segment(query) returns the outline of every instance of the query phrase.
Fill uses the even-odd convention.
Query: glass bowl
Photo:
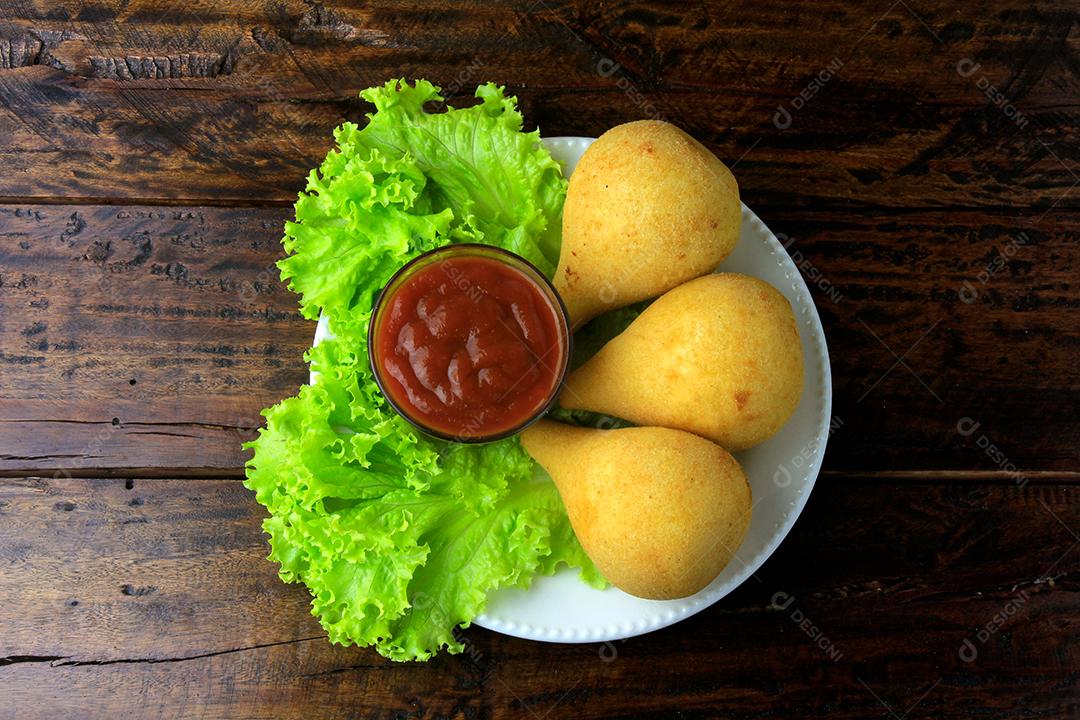
[[[425,434],[441,439],[461,443],[483,443],[496,441],[516,434],[546,414],[554,404],[563,386],[569,366],[572,349],[572,337],[568,313],[559,295],[551,283],[535,266],[519,255],[491,245],[463,243],[445,246],[419,255],[401,268],[392,276],[375,301],[368,330],[368,358],[375,380],[388,404],[403,418]],[[503,427],[491,432],[473,431],[463,427],[459,432],[450,432],[445,428],[435,427],[422,417],[413,412],[410,404],[397,399],[389,384],[385,369],[379,339],[389,301],[421,271],[440,263],[465,257],[479,257],[496,261],[516,271],[544,300],[555,321],[558,346],[552,385],[532,412],[509,427]]]

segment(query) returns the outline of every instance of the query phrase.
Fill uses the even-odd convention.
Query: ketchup
[[[406,418],[433,434],[459,439],[484,439],[513,431],[546,409],[563,377],[568,355],[566,317],[551,290],[547,294],[539,281],[487,249],[485,254],[450,252],[407,275],[399,285],[392,281],[379,305],[371,340],[377,345],[373,357],[385,396]]]

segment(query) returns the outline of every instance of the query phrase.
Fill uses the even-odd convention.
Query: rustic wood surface
[[[886,3],[591,3],[550,0],[424,4],[249,0],[233,3],[0,1],[0,700],[0,718],[600,717],[1061,718],[1080,716],[1080,362],[1080,69],[1076,3],[917,1]],[[305,590],[279,582],[258,526],[263,511],[238,481],[260,409],[294,392],[307,376],[300,357],[314,330],[275,276],[281,228],[307,172],[327,152],[332,127],[370,111],[356,91],[401,75],[431,79],[464,105],[476,83],[494,79],[518,95],[528,124],[548,135],[596,135],[617,122],[657,116],[679,123],[734,167],[744,199],[786,243],[812,289],[828,336],[838,420],[818,486],[791,536],[751,581],[713,607],[669,629],[611,645],[555,645],[521,641],[471,627],[466,654],[396,665],[366,649],[331,647],[309,612]]]
[[[5,382],[0,387],[0,473],[121,471],[166,474],[194,466],[210,474],[239,474],[243,459],[240,445],[260,422],[258,410],[293,392],[307,375],[299,358],[312,339],[312,324],[299,316],[295,297],[277,281],[273,261],[280,256],[280,229],[288,208],[253,208],[26,205],[0,207],[0,342]],[[1038,214],[977,210],[916,212],[763,210],[760,216],[786,239],[810,280],[830,345],[838,427],[827,468],[834,471],[1002,470],[955,426],[961,418],[972,417],[1019,468],[1073,477],[1080,466],[1080,385],[1076,382],[1080,257],[1080,212],[1062,210],[1038,224]],[[978,273],[1022,237],[1007,267],[982,284]],[[882,375],[925,334],[900,367]]]
[[[464,97],[479,80],[495,79],[517,92],[531,121],[549,135],[596,135],[615,123],[652,115],[673,118],[739,168],[740,183],[750,205],[1050,206],[1077,182],[1078,83],[1074,67],[1076,7],[1065,1],[1035,9],[1015,0],[978,14],[958,0],[928,6],[814,3],[796,11],[781,3],[705,4],[689,9],[634,3],[577,4],[550,0],[447,6],[324,7],[316,3],[251,1],[223,7],[113,2],[18,6],[5,13],[0,45],[8,72],[0,72],[0,157],[7,171],[0,178],[0,196],[45,199],[77,197],[211,199],[217,202],[292,201],[308,170],[324,155],[329,131],[343,119],[359,120],[367,110],[355,91],[400,75],[424,76]],[[988,101],[979,78],[997,87],[1023,115],[1024,128]],[[800,110],[794,99],[829,67],[839,67]],[[773,119],[782,104],[792,116],[779,130]],[[965,77],[956,67],[966,59],[980,66]]]
[[[1080,525],[1080,494],[1075,486],[1052,484],[890,484],[856,478],[826,482],[816,491],[792,535],[751,581],[713,608],[661,632],[612,644],[552,645],[507,638],[476,627],[464,632],[468,651],[420,665],[396,665],[365,649],[332,647],[307,611],[304,589],[278,582],[259,529],[262,511],[235,480],[20,479],[6,482],[0,494],[0,559],[10,580],[0,586],[1,678],[9,704],[0,717],[115,717],[134,706],[164,716],[312,717],[507,716],[602,717],[610,713],[638,716],[760,716],[766,707],[777,717],[865,718],[886,715],[882,700],[901,714],[927,693],[913,716],[948,718],[1066,715],[1080,711],[1080,619],[1075,612],[1080,541],[1069,528]],[[983,642],[977,634],[1003,612],[1010,617]],[[802,630],[804,620],[817,630],[817,643]]]

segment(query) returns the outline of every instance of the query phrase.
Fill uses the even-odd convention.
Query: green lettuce
[[[480,105],[439,113],[426,113],[424,103],[442,101],[437,88],[423,79],[410,86],[399,80],[360,93],[377,107],[364,129],[346,121],[334,133],[338,148],[329,152],[321,166],[309,174],[306,190],[296,204],[296,221],[286,223],[285,250],[290,255],[279,263],[282,279],[301,296],[300,307],[305,317],[315,320],[323,311],[333,323],[352,319],[369,309],[381,286],[400,266],[419,253],[450,242],[467,241],[497,245],[525,257],[550,276],[558,260],[562,207],[566,185],[559,166],[541,144],[538,131],[524,134],[514,98],[505,98],[501,89],[489,83],[476,89]]]
[[[366,333],[374,298],[392,274],[416,254],[449,243],[465,241],[497,245],[523,255],[550,275],[557,261],[565,178],[534,132],[525,134],[515,100],[491,83],[478,88],[474,107],[429,114],[423,106],[442,100],[436,87],[422,80],[411,85],[399,80],[360,93],[377,108],[363,129],[346,122],[335,131],[336,147],[310,176],[296,204],[296,221],[287,223],[280,276],[300,297],[301,313],[310,320],[326,314],[333,336],[307,353],[318,381],[263,412],[267,424],[251,444],[245,484],[270,514],[263,524],[283,581],[305,583],[312,595],[312,610],[334,643],[370,645],[392,660],[425,660],[443,648],[459,653],[464,646],[454,632],[483,611],[488,592],[498,587],[527,586],[537,573],[550,574],[563,564],[581,568],[582,579],[600,586],[603,581],[576,541],[557,491],[514,438],[484,445],[451,444],[419,434],[388,406],[374,382],[367,360]]]

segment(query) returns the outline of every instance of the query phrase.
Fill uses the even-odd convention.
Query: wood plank
[[[485,79],[504,83],[520,96],[529,124],[550,135],[595,135],[619,122],[659,115],[678,122],[737,168],[745,196],[754,205],[1037,206],[1077,204],[1077,72],[1067,59],[1076,49],[1069,32],[1078,11],[1062,1],[1031,12],[1023,2],[1002,3],[996,14],[971,13],[969,5],[953,0],[932,9],[827,3],[809,8],[707,4],[680,14],[658,5],[581,8],[569,2],[466,4],[442,12],[392,4],[379,9],[284,2],[248,2],[235,14],[156,2],[126,3],[115,1],[45,13],[32,9],[15,10],[0,32],[7,68],[0,70],[0,152],[6,171],[0,178],[0,196],[289,201],[330,144],[330,130],[343,120],[360,120],[368,109],[355,92],[401,75],[426,77],[458,93]],[[988,84],[1000,91],[1001,104],[986,97]]]
[[[783,237],[812,290],[825,327],[833,371],[834,415],[840,423],[825,466],[833,470],[916,469],[910,458],[927,457],[922,469],[975,469],[1000,472],[1025,482],[1025,470],[1073,470],[1080,460],[1080,429],[1075,410],[1080,404],[1080,382],[1074,370],[1080,338],[1078,323],[1080,259],[1072,213],[985,213],[957,210],[931,213],[765,213],[763,219]]]
[[[930,7],[876,7],[829,1],[806,8],[777,3],[754,6],[707,1],[679,11],[662,2],[608,3],[586,7],[572,0],[464,1],[449,7],[418,6],[414,3],[306,2],[299,0],[249,0],[231,5],[226,13],[216,6],[176,6],[156,0],[99,0],[92,5],[71,2],[48,10],[33,6],[13,6],[5,18],[5,70],[38,65],[58,69],[85,83],[124,82],[130,87],[247,88],[295,84],[322,97],[379,82],[393,75],[426,70],[442,81],[464,75],[458,84],[486,75],[514,74],[522,85],[551,88],[619,88],[622,75],[648,88],[745,89],[786,97],[839,57],[844,61],[842,77],[886,97],[899,90],[937,102],[975,105],[978,98],[933,59],[973,57],[1001,88],[1033,103],[1054,104],[1077,90],[1075,73],[1063,53],[1076,47],[1069,31],[1077,9],[1065,0],[1043,3],[1037,12],[1018,0],[997,1],[993,12],[974,14],[961,0],[947,0]],[[882,68],[904,67],[904,77],[884,77]],[[621,64],[618,72],[596,64],[605,57]],[[1055,83],[1055,74],[1072,84]]]
[[[111,472],[124,473],[239,474],[244,458],[239,446],[260,422],[259,410],[294,392],[307,377],[301,357],[314,328],[298,316],[294,297],[275,279],[280,229],[288,208],[129,207],[0,206],[0,473]],[[838,428],[829,445],[826,470],[847,472],[949,470],[997,472],[1010,482],[1026,471],[1074,471],[1080,461],[1080,384],[1074,371],[1078,332],[1080,246],[1074,241],[1080,222],[1077,211],[1023,214],[980,211],[893,213],[888,211],[765,211],[762,218],[785,237],[815,294],[831,350]],[[999,268],[994,257],[1009,254]]]
[[[238,468],[243,464],[240,446],[260,423],[259,409],[295,392],[306,377],[301,351],[311,340],[313,325],[300,319],[294,296],[279,283],[274,263],[280,252],[281,224],[288,210],[89,207],[0,208],[0,325],[3,371],[0,393],[0,467],[73,468],[157,467]]]
[[[258,526],[263,512],[238,482],[226,480],[134,480],[128,488],[122,479],[48,480],[0,480],[0,553],[5,580],[0,586],[0,687],[0,718],[109,717],[134,712],[141,717],[310,717],[392,716],[396,713],[446,717],[521,717],[572,712],[576,717],[702,715],[859,718],[888,714],[876,695],[898,714],[947,718],[1066,717],[1080,709],[1080,587],[1080,496],[1074,486],[915,486],[854,482],[822,485],[815,491],[792,536],[748,583],[715,606],[669,629],[610,645],[556,645],[517,640],[474,628],[465,631],[468,653],[418,665],[389,663],[368,650],[330,647],[307,612],[304,590],[277,582]]]
[[[14,10],[6,28],[12,47],[11,69],[36,65],[56,68],[73,77],[95,83],[117,80],[133,87],[251,88],[290,85],[324,98],[380,75],[385,78],[424,65],[445,75],[462,72],[462,60],[469,61],[469,75],[508,66],[527,72],[530,81],[559,86],[568,80],[557,60],[569,52],[579,83],[604,79],[585,64],[591,49],[575,39],[564,15],[567,8],[543,10],[538,3],[465,3],[456,8],[419,7],[409,3],[385,3],[376,8],[335,3],[331,7],[291,0],[282,2],[247,2],[223,12],[213,6],[176,8],[160,2],[106,2],[97,4],[91,17],[46,18],[32,12]]]
[[[1042,132],[1018,130],[991,105],[968,108],[928,105],[915,112],[884,103],[865,103],[856,98],[820,102],[803,112],[798,123],[781,133],[771,123],[778,103],[775,97],[657,91],[644,95],[614,91],[546,91],[514,86],[531,127],[539,127],[544,135],[598,135],[614,125],[658,114],[681,125],[736,169],[744,199],[753,206],[999,206],[1075,207],[1077,109],[1031,110],[1038,123],[1053,129]],[[0,177],[0,196],[44,201],[50,198],[126,199],[152,203],[160,199],[252,203],[291,201],[332,144],[331,130],[345,120],[360,121],[371,106],[351,95],[335,100],[240,98],[214,91],[127,89],[94,90],[71,84],[56,71],[34,67],[0,84],[0,104],[19,117],[0,115],[0,139],[6,139],[0,157],[10,170]],[[865,139],[851,135],[850,127],[888,126]],[[831,162],[822,163],[820,152],[830,152]]]

